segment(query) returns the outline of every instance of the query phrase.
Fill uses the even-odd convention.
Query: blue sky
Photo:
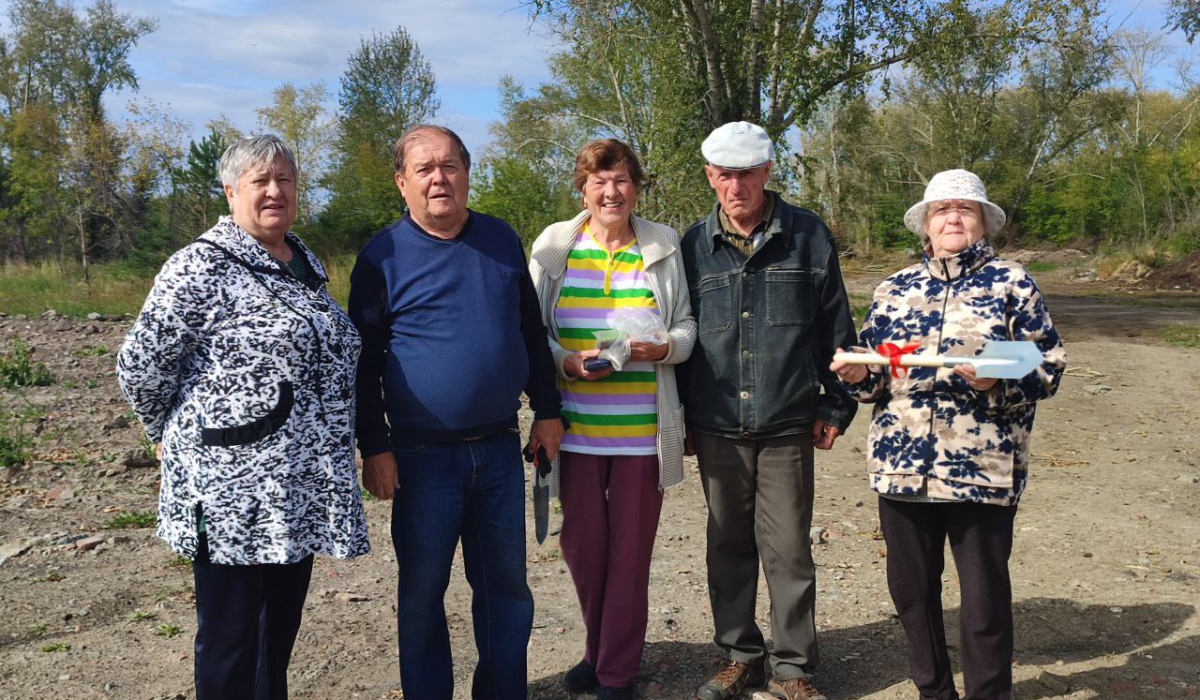
[[[299,86],[323,80],[334,97],[348,56],[371,31],[385,33],[403,25],[433,65],[442,105],[438,120],[459,132],[472,150],[479,153],[489,140],[488,126],[499,117],[497,83],[507,73],[531,87],[549,78],[545,60],[555,46],[545,27],[531,26],[527,6],[517,0],[182,0],[114,0],[121,11],[158,18],[159,29],[142,40],[131,57],[142,89],[109,95],[108,111],[120,119],[130,98],[148,98],[192,124],[194,136],[202,134],[206,122],[223,114],[244,131],[257,129],[256,108],[270,104],[272,90],[287,80]],[[1160,29],[1164,22],[1163,0],[1110,0],[1109,25]],[[1170,38],[1175,51],[1195,55],[1198,46],[1187,47],[1178,33]],[[1161,66],[1154,76],[1169,83],[1170,66]],[[7,2],[0,0],[3,25],[7,25]],[[86,7],[90,0],[75,0],[78,7]]]
[[[336,107],[337,83],[351,52],[372,32],[387,33],[402,25],[416,41],[435,71],[441,105],[438,120],[459,132],[472,150],[479,151],[489,139],[488,126],[498,118],[497,86],[503,74],[517,75],[530,86],[549,78],[544,62],[553,45],[544,28],[533,28],[521,0],[143,0],[115,0],[120,11],[158,18],[158,30],[142,39],[131,58],[141,86],[138,92],[123,91],[108,98],[109,113],[120,118],[130,98],[150,98],[192,124],[195,134],[201,134],[207,121],[223,114],[244,131],[257,129],[256,108],[270,104],[272,90],[287,81],[303,87],[314,81],[325,81],[332,96],[330,110]],[[88,0],[77,0],[77,7],[86,7]]]

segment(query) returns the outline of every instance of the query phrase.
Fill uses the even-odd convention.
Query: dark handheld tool
[[[524,446],[522,453],[525,462],[533,464],[532,493],[535,521],[535,535],[538,543],[542,545],[548,533],[549,517],[549,477],[552,464],[544,447],[540,445],[535,455],[530,442]],[[570,425],[569,421],[563,416],[564,430],[569,429]]]
[[[523,448],[523,455],[525,462],[533,464],[534,468],[532,483],[532,497],[534,509],[535,525],[535,534],[538,544],[543,543],[548,533],[549,489],[548,477],[551,470],[551,462],[544,447],[539,446],[535,456],[529,443]]]

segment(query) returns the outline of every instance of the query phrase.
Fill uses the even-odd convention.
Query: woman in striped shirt
[[[632,215],[644,175],[631,147],[610,138],[588,143],[577,156],[574,182],[586,208],[573,219],[548,226],[533,245],[531,268],[559,372],[564,413],[571,421],[551,477],[551,486],[564,507],[560,545],[577,589],[587,633],[584,659],[567,673],[563,682],[573,694],[599,689],[600,700],[632,698],[647,626],[650,561],[665,487],[681,482],[684,423],[672,366],[689,358],[696,336],[675,230]],[[619,369],[588,370],[583,361],[598,355],[596,333],[610,330],[618,310],[638,308],[657,316],[669,331],[666,344],[632,341],[630,360]]]

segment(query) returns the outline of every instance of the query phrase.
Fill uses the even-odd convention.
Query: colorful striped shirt
[[[598,455],[653,455],[657,453],[656,438],[657,429],[656,368],[652,362],[628,362],[621,370],[597,381],[559,381],[563,402],[563,414],[572,422],[560,448],[570,452]],[[597,243],[585,224],[568,257],[563,285],[555,312],[560,345],[572,353],[597,347],[596,332],[611,329],[615,312],[621,308],[642,307],[658,316],[658,308],[646,276],[642,257],[636,240],[612,253]]]

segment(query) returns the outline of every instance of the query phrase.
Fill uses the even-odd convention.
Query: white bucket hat
[[[980,203],[984,216],[987,234],[991,236],[1003,227],[1006,221],[1006,216],[1002,208],[988,200],[985,185],[977,175],[967,170],[957,169],[939,172],[931,178],[927,186],[922,200],[908,209],[904,217],[906,228],[926,238],[925,227],[928,219],[927,210],[930,203],[953,199],[975,201]]]

